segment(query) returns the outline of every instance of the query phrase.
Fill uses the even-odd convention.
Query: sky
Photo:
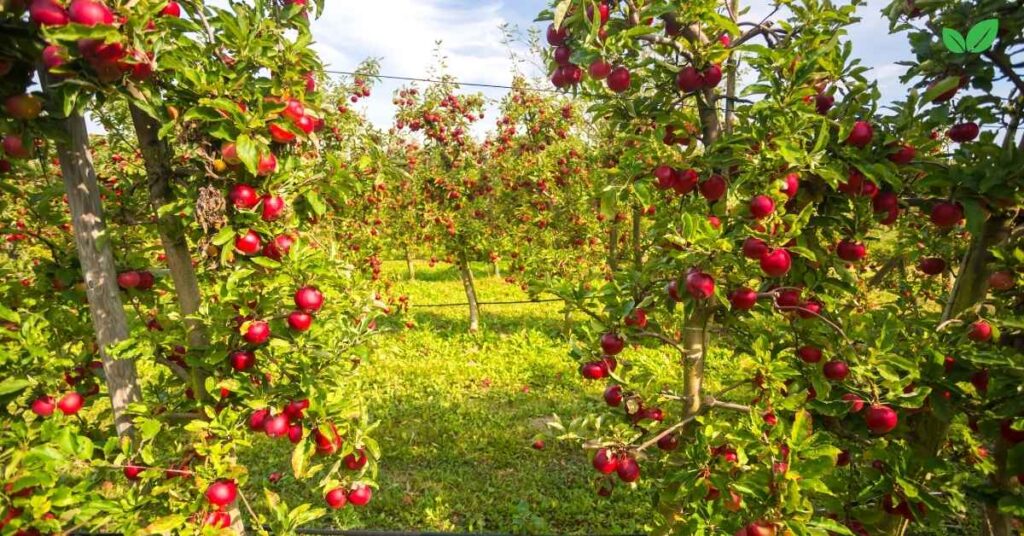
[[[512,80],[513,67],[509,48],[503,44],[502,24],[517,27],[524,39],[513,47],[520,55],[528,56],[524,37],[530,28],[545,29],[546,25],[533,22],[535,16],[549,4],[546,0],[375,0],[367,2],[346,2],[327,0],[323,16],[312,23],[317,50],[329,70],[352,71],[365,58],[378,58],[382,74],[406,77],[426,78],[433,61],[435,42],[442,41],[442,51],[448,60],[449,72],[463,82],[508,85]],[[887,21],[880,13],[888,0],[870,0],[859,11],[862,21],[850,29],[855,56],[872,69],[868,76],[877,79],[885,101],[903,97],[898,78],[906,70],[895,62],[911,59],[909,44],[904,35],[889,35]],[[389,128],[393,116],[392,93],[405,82],[385,80],[374,89],[374,94],[357,105],[378,128]],[[741,0],[740,5],[751,8],[740,20],[758,22],[771,11],[769,0]],[[497,100],[503,96],[504,90],[468,88],[481,91],[489,98]],[[480,129],[492,124],[490,120],[481,122]]]

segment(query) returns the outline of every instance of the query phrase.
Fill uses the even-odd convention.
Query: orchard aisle
[[[334,526],[348,528],[535,533],[641,533],[649,515],[649,494],[619,488],[610,499],[599,498],[592,486],[595,473],[580,445],[548,439],[543,451],[530,448],[535,436],[547,431],[543,419],[557,412],[565,420],[596,411],[601,400],[597,384],[584,385],[559,338],[561,316],[559,303],[482,307],[482,333],[474,336],[467,334],[468,313],[465,307],[412,309],[416,327],[383,335],[371,366],[362,368],[367,401],[380,428],[374,433],[383,450],[379,489],[369,507],[357,510],[348,507],[334,514]],[[417,281],[396,284],[395,294],[406,294],[416,303],[462,303],[466,298],[454,265],[417,263]],[[488,265],[478,264],[474,269],[481,301],[520,300],[527,298],[518,288],[488,274]],[[384,263],[385,275],[401,279],[405,270],[404,261]],[[288,492],[303,493],[303,487],[280,482]],[[268,459],[287,460],[286,452]],[[317,524],[328,525],[330,517]]]

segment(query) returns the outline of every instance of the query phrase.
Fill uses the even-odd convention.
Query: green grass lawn
[[[468,310],[464,307],[412,309],[416,328],[382,334],[377,355],[362,370],[371,416],[382,424],[375,434],[383,450],[378,481],[381,487],[368,507],[358,510],[348,507],[316,523],[346,528],[533,533],[579,533],[618,534],[643,532],[650,508],[650,490],[620,487],[610,500],[596,496],[588,455],[578,443],[559,442],[549,438],[543,451],[531,448],[534,439],[548,431],[543,422],[554,413],[567,420],[599,408],[602,385],[583,383],[561,337],[562,315],[559,302],[482,307],[481,334],[468,334]],[[420,262],[416,280],[397,283],[395,292],[408,295],[414,304],[464,302],[466,296],[453,266],[439,264],[433,269]],[[475,266],[480,301],[499,301],[527,299],[518,288],[488,274],[487,265]],[[385,263],[384,273],[401,280],[404,274],[404,262]],[[282,490],[285,497],[302,488]],[[307,499],[320,504],[318,496]]]

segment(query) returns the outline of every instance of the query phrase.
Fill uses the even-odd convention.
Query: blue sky
[[[546,7],[547,0],[375,0],[368,2],[344,2],[328,0],[323,16],[312,24],[318,50],[329,69],[351,71],[363,58],[372,57],[381,60],[381,74],[423,78],[432,64],[432,53],[435,41],[442,41],[451,72],[462,81],[506,85],[511,81],[512,66],[508,50],[502,43],[501,24],[515,25],[524,33],[531,27],[542,27],[532,22],[538,12]],[[873,69],[870,75],[877,79],[886,101],[901,97],[903,91],[897,79],[904,69],[894,63],[910,58],[908,41],[903,35],[889,36],[887,23],[880,14],[887,0],[870,0],[858,11],[863,20],[851,29],[850,34],[856,56]],[[392,93],[400,82],[386,82],[376,89],[374,95],[358,105],[378,127],[388,128],[394,109],[391,103]],[[742,20],[758,22],[771,10],[768,0],[741,0],[741,7],[751,8]],[[486,96],[497,99],[504,93],[500,90],[484,90]],[[517,52],[526,53],[521,46]]]

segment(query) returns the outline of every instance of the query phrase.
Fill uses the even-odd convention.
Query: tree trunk
[[[607,264],[612,271],[616,271],[618,268],[618,254],[617,250],[619,235],[618,222],[613,222],[609,231],[608,259]]]
[[[128,337],[127,323],[117,283],[117,272],[102,212],[99,189],[88,146],[88,135],[84,119],[81,115],[73,115],[64,120],[64,128],[67,139],[56,144],[70,211],[76,245],[85,285],[90,314],[101,356],[118,436],[130,435],[133,429],[132,418],[127,412],[127,406],[142,399],[134,361],[118,359],[110,352],[110,346]]]
[[[638,205],[633,208],[632,221],[632,238],[633,260],[635,269],[638,271],[642,268],[642,250],[641,237],[642,231],[642,220],[643,209]]]
[[[413,260],[410,249],[407,247],[405,247],[405,259],[407,271],[408,280],[415,280],[415,268]]]
[[[479,328],[479,310],[472,271],[471,270],[467,259],[464,253],[461,253],[458,265],[462,281],[464,286],[468,302],[470,315],[469,332],[476,332]]]
[[[957,272],[952,291],[947,300],[940,323],[953,319],[982,300],[987,292],[989,249],[1000,242],[1003,238],[1006,220],[1000,217],[993,216],[985,223],[981,234],[973,237]],[[914,417],[910,422],[918,459],[923,460],[931,459],[937,455],[946,439],[950,423],[947,419],[932,412],[925,412]],[[993,534],[1007,534],[994,531],[998,527],[1003,526],[1010,521],[992,508],[986,508],[986,516]],[[997,473],[993,477],[993,484],[998,483],[999,475],[1005,472],[1005,456],[1003,456],[1003,466],[998,466],[999,460],[997,456]],[[886,532],[892,534],[902,534],[907,523],[898,523],[895,529]]]
[[[992,486],[1000,493],[1007,493],[1011,486],[1010,477],[1007,472],[1008,444],[1001,436],[996,440],[993,456],[996,468],[991,478]],[[985,512],[986,526],[989,536],[1009,536],[1015,533],[1012,527],[1011,516],[999,512],[997,504],[987,504]]]
[[[173,154],[169,147],[158,135],[160,126],[158,122],[136,106],[130,105],[130,111],[146,170],[151,209],[157,218],[157,228],[164,250],[169,270],[174,286],[179,307],[186,330],[190,349],[205,348],[210,343],[203,323],[195,317],[201,305],[201,296],[183,224],[173,213],[159,214],[160,209],[174,201],[169,181],[173,174],[171,164]],[[189,371],[191,387],[201,401],[208,398],[204,374],[193,366]],[[245,527],[237,501],[227,507],[232,520],[231,530],[237,534],[245,534]]]
[[[681,343],[685,353],[683,366],[684,376],[684,416],[692,416],[700,411],[702,402],[702,386],[704,366],[704,357],[709,340],[706,325],[709,319],[709,313],[699,304],[698,309],[692,314],[683,327],[682,339]]]
[[[491,264],[493,264],[493,272],[495,277],[497,278],[501,278],[502,276],[499,263],[498,261],[495,261]]]

